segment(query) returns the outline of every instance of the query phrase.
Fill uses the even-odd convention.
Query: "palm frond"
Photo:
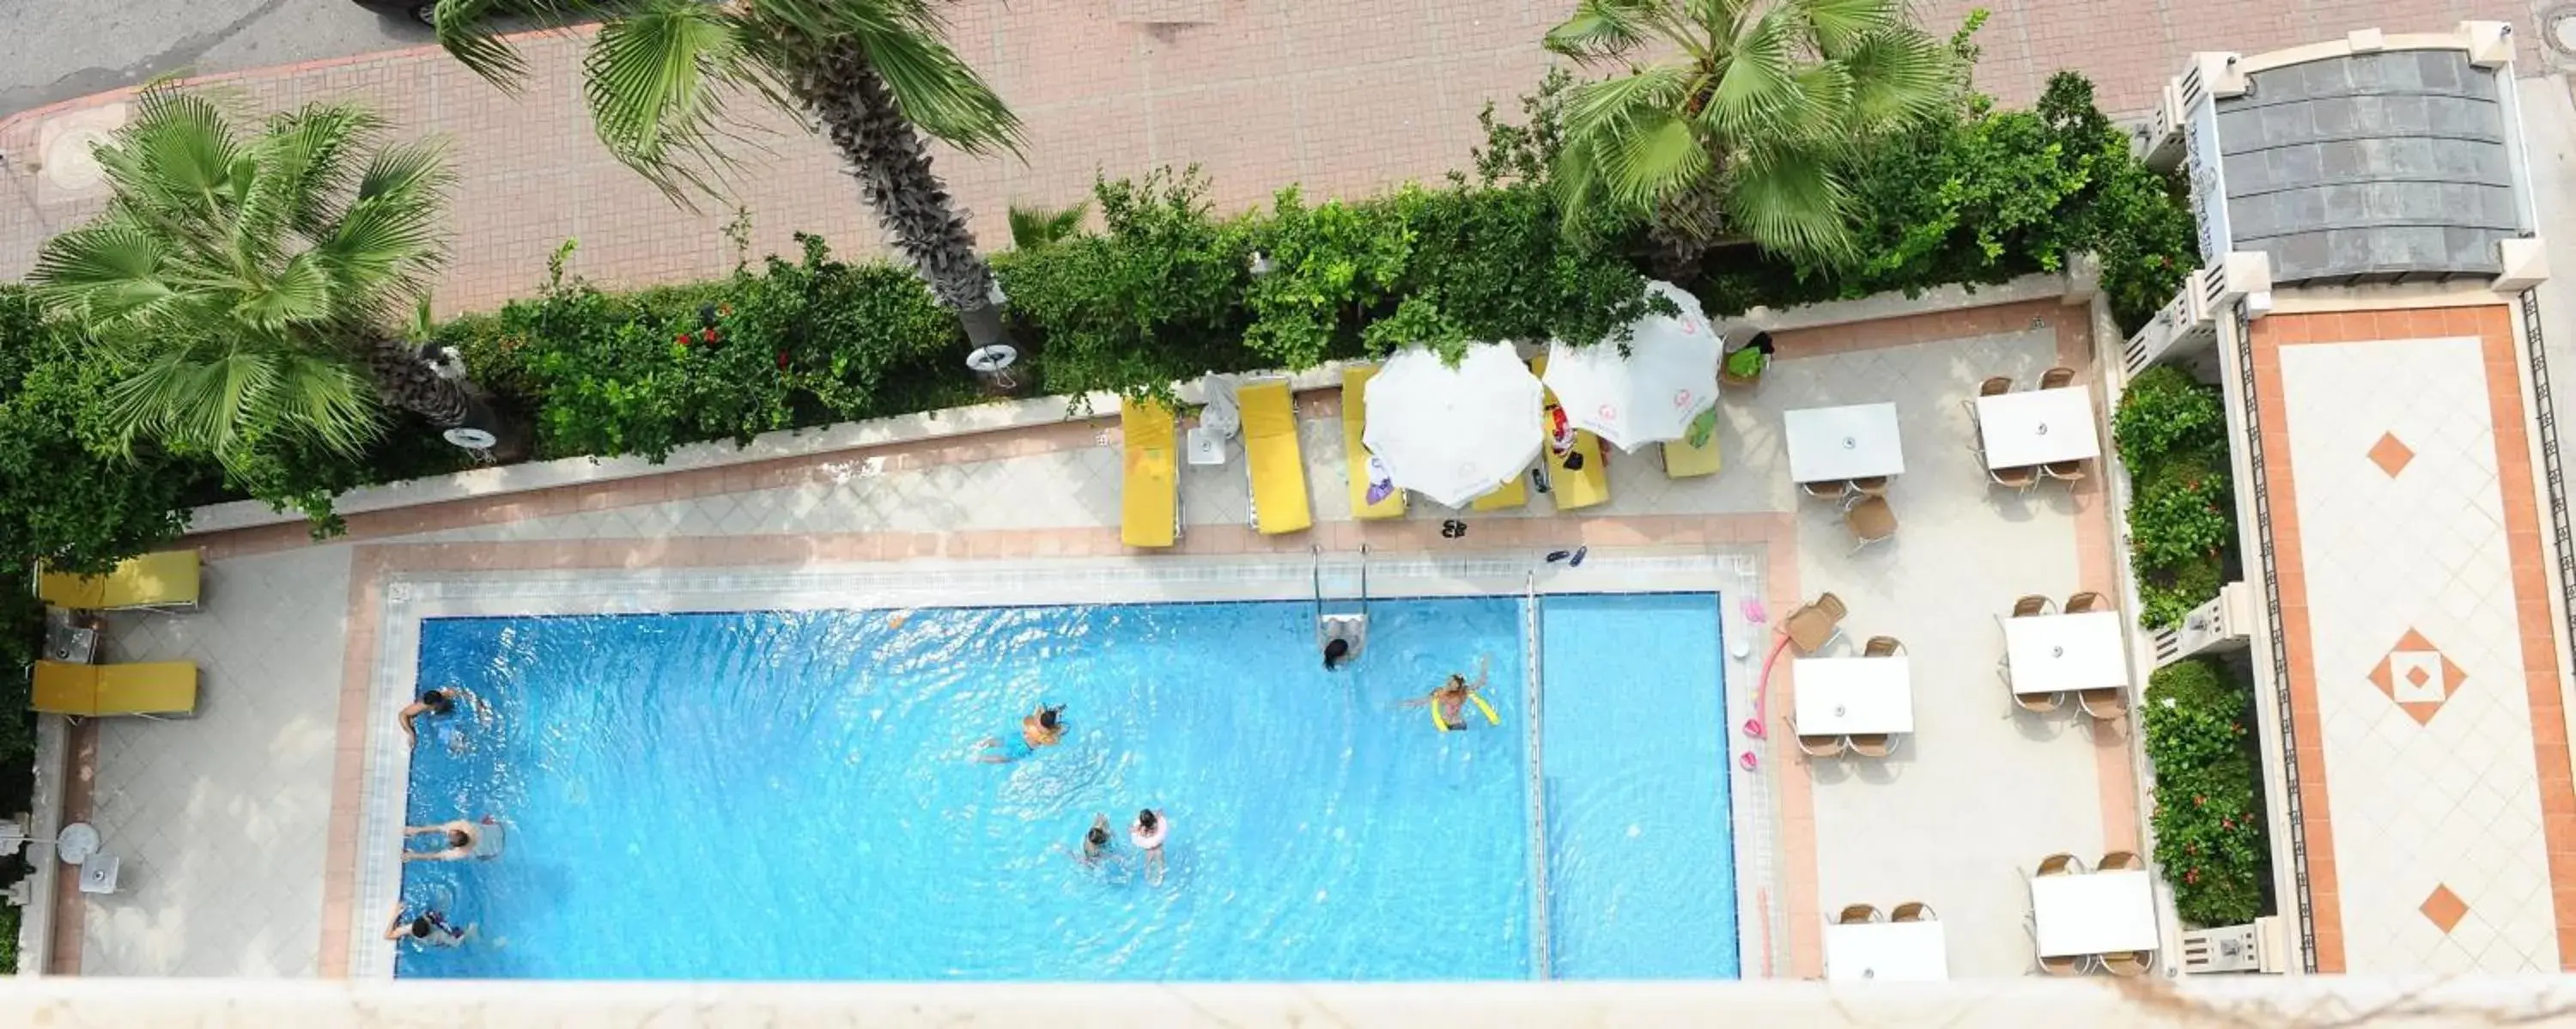
[[[924,21],[907,28],[852,36],[893,97],[898,111],[921,131],[964,152],[980,156],[1001,152],[1017,153],[1022,140],[1020,120],[973,68],[965,63],[937,34],[935,21]]]
[[[1603,183],[1612,198],[1622,206],[1638,210],[1650,209],[1664,198],[1689,187],[1713,168],[1712,156],[1692,124],[1678,115],[1660,111],[1647,114],[1598,155],[1602,163]]]
[[[1057,209],[1012,204],[1008,209],[1008,225],[1014,248],[1024,250],[1037,249],[1070,238],[1078,232],[1088,209],[1088,201]]]
[[[1728,215],[1738,230],[1767,248],[1788,255],[1832,263],[1850,259],[1854,246],[1849,227],[1850,194],[1830,156],[1807,151],[1770,149],[1739,153],[1730,170],[1726,199]]]
[[[1865,38],[1840,60],[1853,81],[1852,114],[1855,129],[1869,134],[1916,124],[1949,108],[1965,85],[1965,71],[1951,48],[1926,34],[1908,28],[1878,32]]]
[[[336,217],[336,200],[346,193],[357,172],[349,155],[374,143],[386,126],[382,119],[369,111],[349,105],[315,104],[273,117],[258,144],[257,160],[261,171],[250,193],[251,207],[242,220],[264,225],[272,222],[309,237]]]
[[[1543,43],[1550,51],[1586,62],[1615,58],[1643,44],[1653,27],[1651,21],[1663,0],[1580,0],[1572,15],[1546,33]]]
[[[119,217],[66,231],[47,241],[40,251],[32,277],[36,297],[52,309],[91,323],[113,323],[133,318],[175,301],[178,293],[162,275],[168,252],[162,238]]]
[[[1790,109],[1804,100],[1797,79],[1797,21],[1783,9],[1774,8],[1745,29],[1726,54],[1705,109],[1701,113],[1702,121],[1724,134],[1753,134],[1795,118]]]
[[[515,94],[529,73],[523,55],[498,23],[504,17],[525,16],[560,24],[603,12],[612,5],[598,0],[439,0],[433,20],[438,44],[476,75],[507,92]]]
[[[1904,8],[1902,0],[1796,0],[1794,7],[1812,33],[1819,55],[1830,59],[1844,56],[1872,35],[1904,23]]]
[[[682,0],[653,0],[639,9],[603,23],[584,61],[585,97],[599,137],[615,157],[676,198],[686,188],[713,193],[714,179],[726,163],[724,153],[711,144],[711,131],[724,112],[723,82],[726,69],[737,66],[740,47],[733,25],[707,6]]]

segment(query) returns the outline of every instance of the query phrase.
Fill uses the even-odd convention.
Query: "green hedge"
[[[2150,679],[2143,715],[2145,749],[2157,779],[2152,798],[2157,864],[2173,890],[2178,913],[2187,922],[2205,926],[2243,924],[2264,913],[2264,894],[2270,879],[2270,850],[2262,800],[2259,752],[2252,737],[2250,692],[2215,661],[2193,658],[2157,670]]]
[[[2222,392],[2218,387],[2200,383],[2173,366],[2156,366],[2129,382],[2114,416],[2114,438],[2131,475],[2132,490],[2128,510],[2133,565],[2139,576],[2142,622],[2149,626],[2178,625],[2190,611],[2219,594],[2226,560],[2237,539]]]

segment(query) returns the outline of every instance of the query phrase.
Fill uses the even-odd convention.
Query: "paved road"
[[[145,80],[161,74],[229,71],[365,53],[430,42],[426,27],[380,16],[347,0],[0,0],[0,37],[10,58],[0,62],[0,116]]]

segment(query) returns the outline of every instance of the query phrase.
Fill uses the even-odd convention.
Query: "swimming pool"
[[[1352,668],[1328,674],[1316,659],[1312,604],[1272,602],[422,620],[419,682],[469,688],[494,717],[430,729],[410,765],[410,824],[492,815],[509,830],[498,860],[405,865],[403,894],[477,928],[458,949],[399,949],[399,976],[682,979],[1319,980],[1514,979],[1552,977],[1734,977],[1737,950],[1717,596],[1696,594],[1380,600],[1371,604],[1370,648]],[[1070,855],[1096,811],[1119,830],[1147,805],[1172,819],[1168,874],[1155,886],[1128,860],[1088,869]],[[1423,711],[1398,705],[1487,657],[1498,725],[1438,734]],[[1003,733],[1038,703],[1065,704],[1066,742],[1013,765],[976,764],[977,741]],[[1534,631],[1543,675],[1541,734],[1528,733],[1526,673]],[[1535,825],[1544,825],[1543,863],[1531,861]],[[1547,786],[1533,796],[1533,754]]]

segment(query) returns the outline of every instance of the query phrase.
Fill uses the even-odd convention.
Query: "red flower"
[[[675,343],[681,346],[685,346],[691,342],[690,334],[686,332],[681,332],[675,336]]]
[[[2196,884],[2200,876],[2200,870],[2196,868],[2187,871],[2185,877],[2186,883],[2191,883]]]
[[[775,355],[776,365],[778,369],[783,371],[787,369],[789,365],[789,356],[785,350],[778,350]]]
[[[719,335],[713,327],[708,327],[700,331],[699,337],[702,343],[715,343]]]
[[[2222,818],[2222,828],[2230,830],[2234,830],[2235,826],[2232,817]]]
[[[2206,807],[2206,799],[2205,795],[2197,795],[2194,797],[2195,807]]]
[[[729,315],[733,312],[733,308],[728,304],[719,304],[717,308],[717,313],[721,316]]]

